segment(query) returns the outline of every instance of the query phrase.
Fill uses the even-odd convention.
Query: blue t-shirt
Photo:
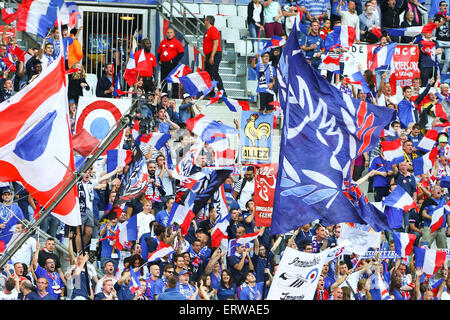
[[[395,182],[397,183],[397,187],[400,186],[412,197],[414,192],[416,192],[416,182],[415,177],[411,174],[408,176],[404,176],[400,171],[395,178]]]
[[[59,274],[55,271],[52,273],[50,273],[39,265],[38,265],[35,271],[37,278],[42,277],[46,278],[48,281],[47,293],[48,291],[55,299],[59,299],[58,298],[61,293],[61,289],[65,287],[64,283]]]
[[[178,292],[177,288],[168,288],[165,292],[160,295],[157,300],[188,300],[179,292]]]
[[[104,257],[111,258],[113,247],[110,243],[110,241],[112,240],[106,239],[102,241],[101,242],[102,248],[101,253],[101,257]],[[114,236],[107,228],[106,231],[104,235],[104,237],[110,236]],[[118,224],[115,225],[117,226],[111,226],[111,229],[117,232],[119,228]],[[119,258],[120,256],[120,252],[121,251],[117,250],[115,251],[117,254]],[[101,231],[105,228],[106,228],[106,222],[100,230]]]
[[[236,283],[240,282],[243,275],[247,272],[248,272],[249,267],[249,263],[245,262],[241,270],[239,271],[233,267],[241,261],[241,256],[237,254],[233,255],[228,257],[228,268],[231,272],[233,277],[233,281]],[[249,257],[244,258],[247,260],[248,258]]]
[[[323,38],[319,35],[314,36],[310,34],[306,37],[306,47],[310,47],[312,44],[316,44],[317,48],[313,50],[310,50],[305,52],[305,56],[310,58],[313,59],[321,59],[320,57],[316,58],[312,58],[315,53],[322,51],[320,50],[324,48],[324,43]]]
[[[20,207],[13,203],[9,206],[0,204],[0,224],[5,223],[5,228],[0,230],[0,240],[7,244],[10,240],[15,230],[15,225],[24,219],[23,213]]]
[[[119,300],[133,300],[134,296],[128,286],[124,284],[120,285],[119,284],[117,281],[114,285],[114,289],[116,290],[117,296]]]
[[[257,282],[254,287],[250,287],[249,285],[242,285],[240,288],[239,300],[262,300],[263,284],[263,282]]]
[[[233,284],[232,288],[226,288],[221,285],[219,286],[217,290],[217,294],[218,300],[225,300],[229,297],[234,297],[234,296],[236,293],[236,286],[237,285]]]
[[[387,172],[392,170],[392,167],[388,160],[383,159],[379,156],[376,156],[372,161],[369,168],[369,172],[373,170],[376,170],[380,172]],[[388,187],[389,185],[389,178],[378,175],[374,175],[373,178],[373,187]]]

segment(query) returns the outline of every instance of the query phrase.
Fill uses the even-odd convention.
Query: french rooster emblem
[[[264,136],[268,139],[271,133],[271,128],[270,124],[266,122],[260,122],[257,127],[255,123],[259,116],[256,114],[252,114],[248,120],[246,125],[244,129],[245,134],[251,142],[252,146],[256,146],[255,142],[256,140],[260,140]]]

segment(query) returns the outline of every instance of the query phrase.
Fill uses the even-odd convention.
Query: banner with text
[[[266,164],[271,162],[271,145],[273,133],[272,129],[273,127],[273,114],[264,114],[248,111],[242,111],[241,120],[240,145],[240,161],[243,163]]]
[[[255,190],[254,194],[255,216],[255,225],[258,226],[270,227],[271,223],[273,208],[273,202],[276,183],[276,178],[278,170],[278,163],[272,163],[270,164],[257,166],[255,174]]]
[[[314,295],[323,266],[330,251],[326,250],[320,253],[311,253],[303,252],[287,247],[284,252],[266,299],[271,300],[313,300]]]
[[[405,86],[412,86],[412,78],[420,77],[420,71],[418,63],[420,51],[417,45],[410,45],[398,44],[395,49],[395,52],[393,58],[394,71],[395,77],[390,77],[395,79],[396,86],[404,87]],[[355,56],[356,60],[360,63],[364,70],[369,69],[372,62],[373,52],[378,45],[361,45],[355,44],[350,49],[351,53]]]

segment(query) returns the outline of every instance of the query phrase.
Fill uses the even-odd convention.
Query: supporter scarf
[[[154,183],[148,185],[147,188],[145,196],[147,199],[152,201],[153,202],[161,202],[161,195],[159,190],[158,187],[155,186],[155,182],[152,182]],[[160,178],[155,175],[154,179],[157,180],[158,184],[161,185],[162,185],[162,180],[161,182]]]
[[[188,284],[184,285],[180,283],[178,286],[178,290],[181,294],[187,298],[191,297],[195,292],[195,287],[192,287],[194,286]]]
[[[86,213],[87,206],[86,195],[87,197],[88,195],[91,202],[93,201],[93,187],[91,182],[89,180],[86,184],[87,191],[85,189],[82,181],[78,181],[77,185],[79,196],[79,206],[81,214]],[[86,193],[86,191],[87,192],[87,196]]]
[[[208,248],[207,246],[202,247],[199,253],[195,253],[191,245],[188,249],[191,259],[191,263],[193,267],[198,268],[202,262],[202,261],[201,257],[206,254],[206,252]]]
[[[269,64],[265,65],[262,63],[259,64],[258,85],[257,92],[261,92],[272,93],[273,95],[273,91],[268,88],[268,84],[270,83],[274,76],[274,70],[273,66]]]

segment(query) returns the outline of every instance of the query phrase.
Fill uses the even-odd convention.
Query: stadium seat
[[[200,4],[199,7],[200,14],[204,16],[211,15],[215,16],[216,15],[218,14],[218,9],[217,5],[213,4]]]
[[[203,15],[200,14],[199,5],[196,3],[184,3],[184,5],[190,12],[198,17],[202,17]],[[187,13],[187,16],[189,16],[189,13]]]
[[[89,91],[85,90],[83,92],[83,96],[96,96],[96,94],[95,94],[98,78],[96,74],[87,73],[86,76],[86,81],[88,84],[90,88],[90,90]]]
[[[182,16],[181,11],[181,7],[179,3],[173,2],[173,8],[171,12],[171,7],[171,6],[169,2],[164,2],[162,3],[163,9],[163,13],[167,15],[170,15],[170,12],[173,17],[180,17]]]
[[[240,5],[241,6],[237,6],[237,10],[238,14],[237,15],[246,19],[247,19],[248,13],[248,6],[244,6]]]
[[[215,21],[214,26],[221,31],[227,28],[227,20],[225,16],[216,15],[215,17],[214,15]]]
[[[253,48],[251,41],[239,40],[235,43],[235,52],[241,56],[247,56],[252,52]],[[247,44],[247,53],[246,50],[246,42]]]
[[[247,29],[246,23],[246,19],[243,18],[239,16],[229,16],[231,17],[227,17],[227,24],[228,28],[236,29],[240,30],[241,29]]]
[[[239,30],[227,28],[225,28],[221,30],[222,39],[227,42],[230,43],[235,43],[240,40],[240,35]]]
[[[220,4],[218,7],[218,13],[222,15],[229,16],[236,16],[237,14],[237,10],[235,5],[230,5]]]

